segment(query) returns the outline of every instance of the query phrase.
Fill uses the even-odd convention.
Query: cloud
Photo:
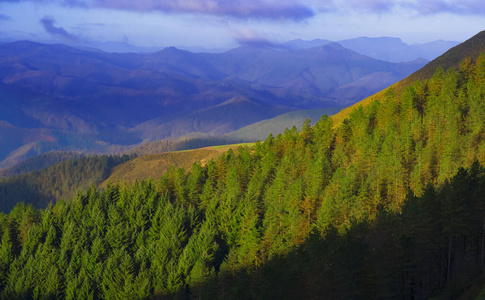
[[[442,13],[447,13],[465,15],[481,15],[485,16],[485,2],[482,0],[453,0],[449,1],[439,0],[429,0],[425,1],[413,3],[408,5],[419,13],[424,15],[428,15]]]
[[[480,0],[349,0],[228,0],[0,0],[0,3],[5,2],[13,3],[18,2],[53,3],[69,7],[98,8],[143,12],[190,13],[222,16],[243,19],[289,20],[300,21],[314,17],[318,13],[329,13],[354,11],[367,13],[382,14],[395,11],[399,12],[406,10],[423,15],[446,13],[465,15],[485,15],[485,2]]]
[[[171,13],[191,13],[213,15],[245,19],[249,18],[273,20],[286,20],[299,21],[313,17],[315,14],[313,9],[310,5],[306,5],[297,0],[195,0],[91,0],[0,0],[0,2],[24,2],[47,3],[55,3],[64,6],[73,7],[96,8],[101,8],[142,12],[152,12],[157,11]],[[325,0],[322,2],[327,2],[331,0]]]
[[[243,46],[261,47],[280,48],[285,48],[282,44],[271,40],[264,35],[248,29],[242,31],[236,30],[230,30],[231,36],[235,39],[237,43]]]
[[[67,32],[64,28],[60,27],[57,27],[54,25],[56,22],[54,18],[49,16],[43,16],[45,17],[40,20],[45,30],[52,35],[63,38],[63,39],[67,40],[74,41],[78,40],[78,37]]]
[[[434,14],[447,13],[465,15],[485,15],[485,2],[482,0],[399,0],[395,1],[381,0],[346,0],[335,7],[337,10],[341,9],[349,11],[363,11],[369,13],[382,14],[394,11],[400,11],[407,10],[422,15],[430,15]]]
[[[0,12],[0,21],[6,21],[11,20],[11,17],[7,16],[8,15],[2,14]]]
[[[394,7],[396,3],[396,2],[391,1],[387,0],[349,0],[347,4],[349,6],[354,10],[362,10],[368,12],[379,13],[383,13],[391,11]]]
[[[285,0],[281,1],[273,0],[198,0],[139,0],[135,1],[131,0],[93,0],[93,5],[97,7],[144,12],[157,11],[172,13],[195,13],[240,18],[244,19],[248,18],[278,20],[289,20],[298,21],[313,17],[314,13],[313,9],[309,6],[305,5],[293,0]]]
[[[378,14],[383,14],[396,11],[408,10],[423,15],[446,13],[465,15],[485,15],[485,2],[481,0],[363,0],[325,0],[317,1],[307,0],[303,1],[293,0],[175,0],[91,0],[91,6],[113,9],[147,12],[152,11],[159,11],[171,13],[195,13],[225,16],[244,19],[248,18],[278,20],[287,20],[300,21],[313,17],[316,12],[330,13],[335,12],[354,11]],[[66,3],[82,3],[82,0],[62,0]]]

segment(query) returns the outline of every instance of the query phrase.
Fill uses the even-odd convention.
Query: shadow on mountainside
[[[324,237],[315,227],[303,243],[284,254],[275,255],[257,266],[219,270],[218,275],[207,277],[205,281],[183,289],[172,295],[155,295],[154,299],[380,299],[422,299],[433,297],[440,299],[458,299],[465,293],[465,297],[474,297],[484,284],[483,269],[485,246],[483,242],[485,209],[485,172],[476,162],[469,170],[461,169],[455,177],[438,188],[428,184],[423,196],[416,197],[410,193],[400,213],[391,213],[381,210],[375,220],[367,220],[356,222],[344,233],[334,228],[328,228]],[[225,262],[231,261],[231,257],[226,257]]]

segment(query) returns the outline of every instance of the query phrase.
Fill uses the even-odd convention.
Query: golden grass
[[[338,113],[330,117],[332,119],[334,128],[338,128],[342,123],[345,119],[349,117],[352,111],[360,107],[366,107],[371,105],[375,100],[384,99],[386,91],[391,88],[399,90],[402,89],[400,81],[383,90],[364,99],[342,110]]]
[[[242,143],[238,144],[206,147],[198,149],[177,151],[155,154],[141,156],[115,167],[110,177],[100,184],[100,187],[105,187],[110,182],[132,182],[136,180],[142,180],[150,178],[158,178],[168,171],[171,166],[178,168],[182,168],[186,171],[189,171],[194,163],[199,163],[203,166],[212,159],[216,159],[230,148],[235,149],[241,146],[251,146],[255,143]]]

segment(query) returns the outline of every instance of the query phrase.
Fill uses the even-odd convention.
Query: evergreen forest
[[[71,158],[43,169],[21,174],[16,176],[0,177],[0,212],[8,212],[19,202],[32,205],[37,208],[45,208],[51,202],[55,202],[61,199],[73,198],[76,194],[80,190],[91,185],[98,185],[109,177],[113,168],[118,165],[137,155],[121,155],[123,156],[113,155],[92,156],[78,157],[76,160]],[[48,156],[44,155],[42,161],[48,161],[52,157],[56,158],[70,155],[61,153],[57,155],[53,154]],[[24,163],[20,166],[28,168],[32,166]]]
[[[296,127],[251,146],[231,150],[204,165],[194,164],[189,172],[173,168],[159,178],[128,183],[112,183],[102,190],[93,186],[85,191],[79,191],[71,200],[61,200],[41,210],[20,202],[7,214],[0,214],[0,297],[4,299],[364,299],[422,299],[436,296],[448,299],[457,298],[476,284],[484,286],[483,271],[485,255],[485,53],[476,59],[463,59],[458,69],[439,67],[431,78],[416,82],[401,91],[388,90],[382,98],[365,107],[356,108],[338,127],[325,115],[312,127],[306,121],[300,132]]]

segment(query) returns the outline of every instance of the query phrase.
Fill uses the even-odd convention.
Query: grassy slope
[[[225,137],[208,136],[204,134],[200,134],[199,136],[185,137],[180,138],[177,140],[170,140],[168,139],[160,140],[140,145],[127,151],[126,154],[131,155],[136,154],[134,155],[140,156],[152,154],[158,154],[164,152],[170,152],[188,150],[197,149],[207,147],[211,147],[221,145],[226,145],[238,143],[243,142],[243,140],[238,138],[237,139],[233,138]]]
[[[190,169],[194,163],[200,163],[204,165],[209,161],[218,157],[230,148],[234,149],[240,146],[252,145],[247,143],[245,144],[236,144],[202,148],[198,149],[169,152],[156,154],[146,155],[130,160],[114,168],[110,176],[99,186],[105,187],[108,182],[126,181],[129,182],[151,178],[157,178],[167,172],[171,166],[178,168],[182,168],[186,170]]]
[[[423,80],[432,77],[434,73],[439,66],[443,67],[445,70],[451,67],[457,69],[463,57],[469,57],[473,60],[485,51],[485,31],[483,31],[468,40],[452,48],[439,57],[429,63],[421,69],[415,72],[406,78],[375,94],[339,112],[331,117],[334,122],[334,126],[337,126],[342,123],[344,119],[348,117],[353,110],[361,106],[365,107],[371,104],[375,99],[382,99],[385,97],[385,93],[391,88],[397,92],[401,91],[406,87],[418,80]]]
[[[276,117],[258,122],[227,134],[228,137],[239,138],[247,140],[263,140],[267,138],[271,132],[275,137],[278,133],[283,133],[286,128],[290,128],[294,126],[301,129],[303,123],[308,117],[314,125],[324,114],[328,115],[332,115],[340,111],[341,107],[336,107],[334,108],[313,109],[305,110],[300,110],[283,114]]]

